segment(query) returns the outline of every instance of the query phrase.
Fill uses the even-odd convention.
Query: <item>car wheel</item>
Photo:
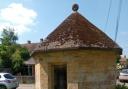
[[[0,89],[7,89],[6,86],[2,85],[0,85]]]

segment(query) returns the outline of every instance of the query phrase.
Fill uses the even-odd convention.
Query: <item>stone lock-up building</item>
[[[36,74],[35,72],[36,82],[36,89],[115,89],[116,81],[116,76],[115,61],[116,57],[120,55],[122,51],[122,49],[110,38],[103,32],[95,26],[85,18],[78,12],[77,13],[78,8],[78,4],[74,4],[72,10],[73,8],[73,13],[68,17],[50,34],[47,37],[33,52],[32,55],[34,58],[36,62],[35,68]]]

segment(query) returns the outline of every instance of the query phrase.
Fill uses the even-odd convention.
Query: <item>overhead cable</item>
[[[110,12],[112,4],[112,0],[110,0],[109,5],[108,14],[107,15],[107,19],[105,25],[105,31],[107,29],[108,21],[110,14]]]
[[[116,43],[118,33],[119,27],[120,18],[122,5],[123,0],[120,0],[119,3],[118,13],[117,18],[116,25],[115,36],[115,40],[114,40]]]

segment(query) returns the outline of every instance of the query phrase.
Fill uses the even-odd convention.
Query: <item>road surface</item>
[[[16,89],[35,89],[35,85],[33,84],[20,84],[18,88]]]

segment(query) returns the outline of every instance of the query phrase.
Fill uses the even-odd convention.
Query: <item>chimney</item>
[[[28,44],[31,44],[31,42],[32,41],[28,40]]]
[[[41,38],[40,40],[41,44],[43,42],[43,38]]]

